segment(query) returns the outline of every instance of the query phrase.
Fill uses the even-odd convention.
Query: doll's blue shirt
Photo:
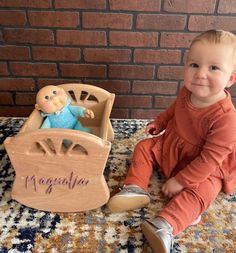
[[[81,125],[77,118],[78,116],[83,117],[84,117],[84,108],[79,106],[74,106],[70,104],[70,100],[67,100],[66,106],[59,112],[50,114],[42,113],[40,114],[44,117],[46,117],[41,127],[42,128],[60,128],[75,129],[80,130]]]

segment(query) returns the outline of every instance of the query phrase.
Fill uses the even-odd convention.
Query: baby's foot
[[[141,226],[143,233],[152,249],[154,253],[170,253],[171,250],[173,246],[173,234],[172,236],[173,229],[171,225],[164,219],[160,217],[158,217],[155,219],[146,220]]]
[[[138,186],[134,185],[127,185],[118,193],[111,197],[107,204],[108,208],[113,212],[121,212],[131,210],[144,207],[148,205],[150,201],[150,198],[148,193]]]

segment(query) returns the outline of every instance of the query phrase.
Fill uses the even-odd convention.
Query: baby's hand
[[[92,118],[93,119],[94,118],[94,114],[92,110],[88,109],[85,109],[85,110],[84,114],[86,118]]]
[[[145,134],[149,135],[148,134],[154,135],[158,134],[157,127],[154,121],[149,123],[148,124],[145,129]]]
[[[164,185],[162,187],[162,192],[165,194],[163,195],[170,197],[168,198],[172,198],[175,195],[177,194],[185,188],[173,177],[169,179],[168,179]]]

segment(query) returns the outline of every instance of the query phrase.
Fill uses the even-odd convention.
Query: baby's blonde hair
[[[232,33],[228,31],[220,30],[209,30],[200,34],[194,38],[190,46],[190,48],[197,42],[205,40],[206,41],[210,43],[217,44],[223,43],[224,44],[231,44],[232,46],[233,52],[232,57],[235,68],[236,70],[236,36]]]

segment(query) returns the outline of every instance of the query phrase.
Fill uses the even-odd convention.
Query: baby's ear
[[[232,86],[236,81],[236,72],[234,73],[232,73],[232,74],[229,81],[227,86],[228,88]]]

